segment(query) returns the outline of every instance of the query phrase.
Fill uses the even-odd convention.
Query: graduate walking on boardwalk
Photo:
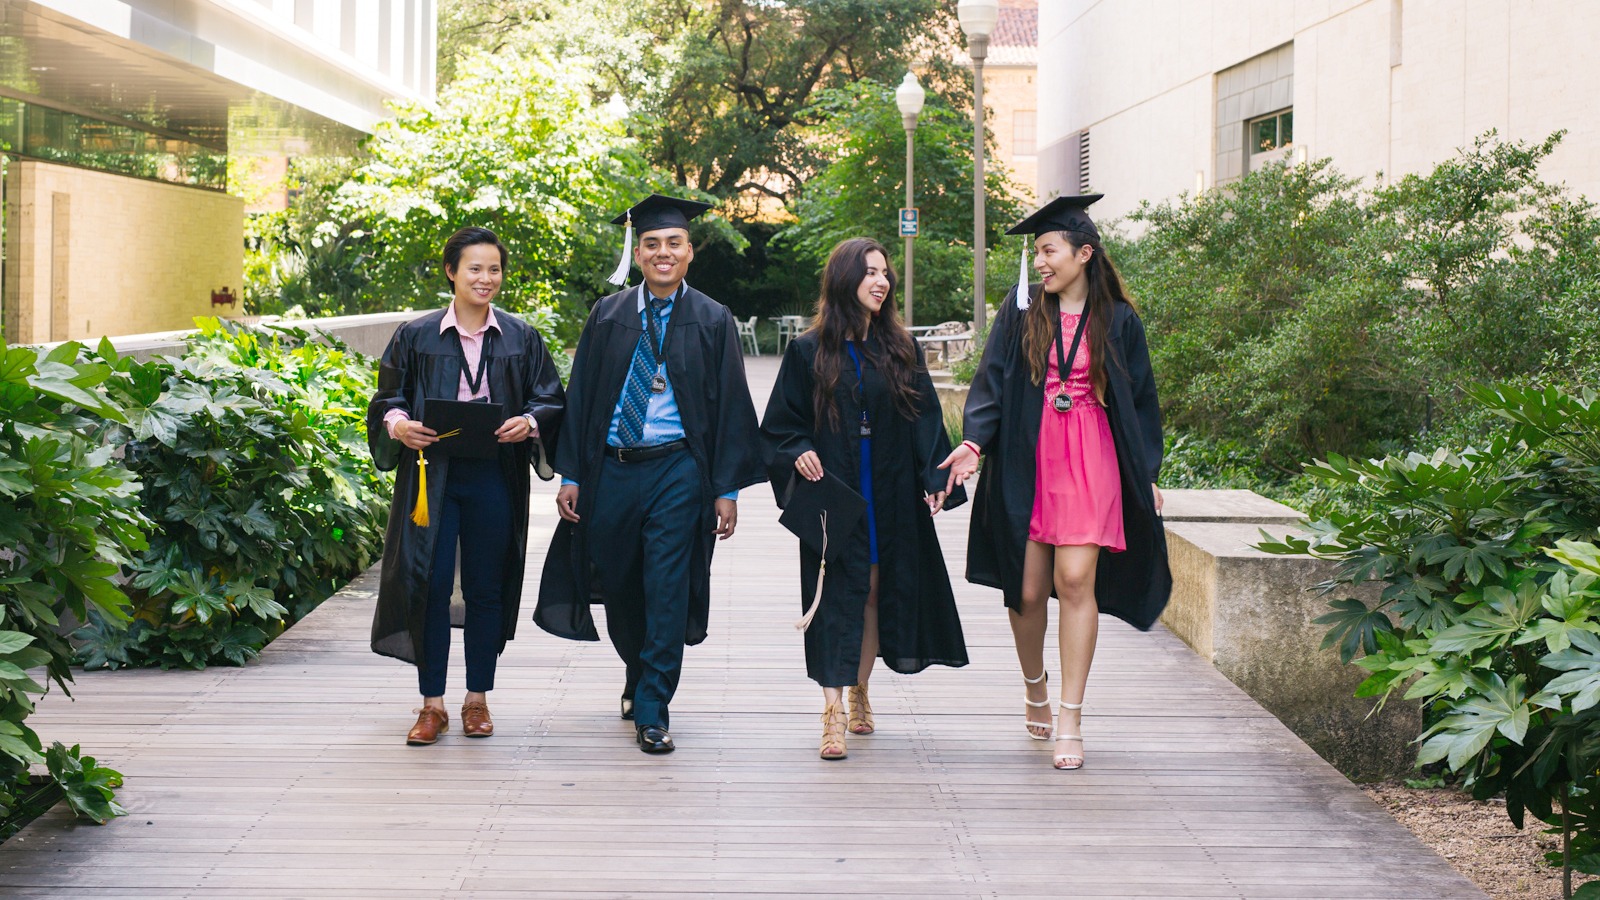
[[[448,308],[414,319],[397,330],[382,357],[377,390],[368,408],[367,431],[372,457],[379,470],[397,469],[371,637],[373,651],[416,664],[423,706],[406,740],[413,745],[431,745],[449,726],[443,701],[452,625],[463,628],[467,694],[460,713],[466,737],[486,737],[494,733],[486,698],[494,683],[497,658],[515,632],[524,574],[531,464],[545,480],[554,476],[548,458],[562,420],[564,397],[556,367],[537,331],[516,317],[497,313],[491,304],[503,281],[507,250],[489,229],[470,227],[459,230],[444,246],[443,267],[454,296]],[[452,607],[459,549],[462,604]],[[457,416],[462,428],[441,424]]]
[[[931,516],[966,501],[963,487],[947,491],[947,475],[936,467],[951,452],[941,408],[919,346],[896,317],[895,279],[882,244],[860,237],[836,245],[827,262],[813,328],[789,343],[762,422],[774,492],[786,509],[784,521],[799,527],[804,640],[808,675],[823,687],[822,759],[845,759],[847,721],[841,692],[848,687],[848,730],[857,735],[875,731],[867,683],[879,655],[894,672],[915,673],[933,664],[963,666],[968,660],[956,605]],[[823,524],[823,512],[835,521]]]
[[[672,752],[669,706],[677,687],[685,645],[699,644],[707,635],[710,566],[715,540],[733,536],[737,520],[737,491],[763,480],[759,437],[734,319],[728,309],[684,282],[693,253],[688,224],[710,205],[652,194],[613,222],[626,227],[625,251],[612,283],[625,284],[633,234],[639,237],[631,258],[644,273],[644,281],[597,301],[581,334],[568,387],[568,416],[556,451],[555,468],[564,478],[556,500],[560,519],[544,567],[534,622],[553,634],[575,640],[599,640],[589,606],[596,587],[605,605],[608,635],[626,667],[620,714],[634,721],[637,743],[647,754]]]
[[[1143,630],[1157,621],[1172,589],[1157,484],[1162,456],[1160,413],[1142,324],[1086,210],[1100,195],[1056,198],[1007,233],[1034,235],[1032,261],[1043,285],[1028,285],[1026,251],[1019,283],[997,312],[965,405],[963,442],[940,467],[950,469],[950,486],[960,484],[977,469],[980,452],[986,459],[975,496],[968,548],[968,580],[1003,590],[1026,689],[1025,729],[1035,740],[1055,739],[1055,768],[1076,770],[1085,760],[1080,721],[1086,683],[1096,643],[1099,611],[1114,615]],[[1043,650],[1050,595],[1060,598],[1059,646],[1062,669],[1059,723],[1052,727]]]

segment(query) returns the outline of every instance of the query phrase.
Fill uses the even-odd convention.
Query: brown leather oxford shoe
[[[461,709],[461,717],[463,733],[467,738],[478,738],[491,736],[495,730],[486,704],[482,702],[470,702],[464,704]]]
[[[407,735],[407,744],[412,746],[431,745],[437,741],[438,735],[448,730],[448,716],[444,709],[425,706],[417,712],[420,712],[417,721]]]

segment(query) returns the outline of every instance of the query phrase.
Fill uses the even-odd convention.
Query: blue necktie
[[[651,392],[650,387],[658,369],[658,361],[652,334],[662,334],[661,340],[664,348],[664,330],[659,320],[660,311],[668,301],[650,297],[648,302],[649,326],[641,336],[636,346],[624,392],[622,414],[618,431],[619,440],[624,447],[638,446],[641,441]]]

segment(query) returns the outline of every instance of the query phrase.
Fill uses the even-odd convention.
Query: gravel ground
[[[1452,863],[1455,868],[1495,900],[1550,900],[1561,897],[1561,870],[1545,863],[1543,853],[1559,848],[1559,836],[1542,834],[1542,824],[1529,815],[1526,820],[1527,827],[1519,832],[1512,824],[1501,801],[1478,802],[1453,788],[1410,789],[1402,781],[1363,785],[1363,790],[1431,848]],[[1593,877],[1575,876],[1574,888]]]

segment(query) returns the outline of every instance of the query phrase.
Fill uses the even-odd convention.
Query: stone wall
[[[402,324],[431,311],[425,310],[337,317],[309,320],[281,320],[274,316],[255,323],[268,325],[277,324],[321,332],[341,340],[357,351],[376,357],[381,356],[395,330]],[[180,355],[186,350],[185,336],[193,332],[189,330],[123,335],[110,338],[119,354],[141,360]]]
[[[11,162],[6,173],[6,245],[3,308],[6,341],[15,344],[94,339],[106,334],[129,334],[187,327],[195,316],[212,315],[211,292],[227,287],[239,295],[243,278],[243,202],[220,192],[23,159]],[[223,315],[239,315],[237,303],[215,309]]]
[[[1331,575],[1334,564],[1306,556],[1274,556],[1252,548],[1265,531],[1277,539],[1297,529],[1292,522],[1168,520],[1166,527],[1174,586],[1171,601],[1161,621],[1339,770],[1360,781],[1410,771],[1416,751],[1411,742],[1422,730],[1417,706],[1393,698],[1381,713],[1373,713],[1374,700],[1354,698],[1355,687],[1366,677],[1365,669],[1341,663],[1335,651],[1319,649],[1327,627],[1312,621],[1328,611],[1327,598],[1311,588]],[[1200,507],[1207,492],[1193,491],[1184,505]],[[1230,506],[1252,506],[1232,497]]]

